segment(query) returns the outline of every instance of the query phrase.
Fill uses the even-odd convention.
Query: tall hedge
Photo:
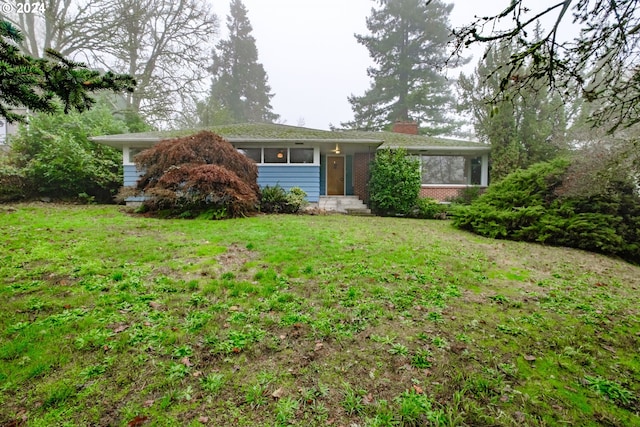
[[[640,263],[640,198],[631,182],[611,182],[604,193],[588,196],[561,197],[557,191],[568,177],[570,162],[564,159],[559,159],[552,162],[537,164],[525,170],[521,170],[509,175],[502,181],[492,186],[471,205],[457,208],[454,212],[454,225],[487,237],[534,242],[578,248],[618,256],[635,263]]]
[[[409,215],[415,207],[418,199],[421,185],[421,173],[419,161],[407,155],[406,149],[384,149],[378,151],[375,158],[371,164],[371,176],[369,184],[370,204],[374,212],[381,215]]]

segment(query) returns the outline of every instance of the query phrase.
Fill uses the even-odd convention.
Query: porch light
[[[340,148],[338,144],[336,142],[336,146],[334,150],[332,150],[336,153],[334,154],[340,154],[341,150],[340,152]]]
[[[276,156],[277,156],[278,159],[282,159],[284,157],[284,153],[281,151],[279,151]]]

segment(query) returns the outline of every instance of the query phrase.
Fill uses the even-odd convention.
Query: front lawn
[[[581,251],[484,238],[453,229],[449,222],[370,217],[326,216],[265,216],[223,221],[153,219],[128,215],[116,206],[65,206],[46,204],[0,205],[0,426],[258,426],[424,426],[471,426],[640,425],[640,268],[621,261]]]

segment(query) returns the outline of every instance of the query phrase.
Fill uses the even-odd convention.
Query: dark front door
[[[344,157],[338,156],[327,156],[327,195],[345,195],[345,172],[344,165],[345,167]]]

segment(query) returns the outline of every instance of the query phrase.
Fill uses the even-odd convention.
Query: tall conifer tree
[[[441,72],[448,57],[446,50],[449,39],[449,14],[454,6],[438,0],[426,2],[422,0],[377,0],[381,7],[373,10],[366,22],[370,35],[356,35],[357,41],[368,49],[375,66],[368,68],[367,73],[373,80],[371,86],[363,96],[349,96],[349,101],[354,112],[354,120],[341,125],[350,128],[369,130],[381,130],[391,122],[413,120],[420,124],[422,133],[437,134],[451,130],[452,122],[446,115],[453,100],[450,89],[450,84]]]
[[[213,72],[214,76],[209,97],[205,102],[210,108],[201,108],[202,111],[217,111],[215,117],[201,117],[201,122],[215,122],[221,120],[228,122],[272,122],[278,119],[279,115],[275,114],[270,103],[273,96],[267,75],[262,64],[258,62],[258,52],[255,38],[251,35],[252,27],[247,15],[247,9],[240,0],[231,0],[230,13],[227,17],[228,38],[218,43],[214,57]],[[219,114],[220,110],[227,113]]]

